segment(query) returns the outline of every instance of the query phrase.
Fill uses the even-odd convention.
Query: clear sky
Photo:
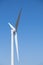
[[[18,14],[21,8],[22,8],[22,12],[19,24],[18,29],[17,33],[18,31],[18,37],[19,51],[20,63],[18,63],[16,53],[16,47],[15,50],[15,55],[14,53],[15,57],[15,65],[43,65],[43,0],[0,0],[0,65],[11,65],[10,62],[10,52],[11,54],[10,50],[11,52],[10,45],[11,47],[10,38],[10,28],[8,24],[8,22],[9,22],[15,26],[16,21],[18,16]]]

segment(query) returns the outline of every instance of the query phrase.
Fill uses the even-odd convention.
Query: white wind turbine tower
[[[19,21],[21,14],[22,8],[19,13],[19,14],[15,27],[14,27],[9,23],[8,23],[11,29],[11,65],[14,65],[14,39],[15,37],[15,42],[17,55],[18,62],[19,62],[19,58],[18,45],[17,34],[17,30],[19,22]]]

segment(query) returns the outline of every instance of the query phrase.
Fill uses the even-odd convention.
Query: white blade
[[[15,30],[15,28],[9,23],[8,23],[11,28],[11,29]]]
[[[18,42],[17,35],[17,31],[15,34],[15,43],[16,47],[17,57],[19,63],[19,57],[18,46]]]

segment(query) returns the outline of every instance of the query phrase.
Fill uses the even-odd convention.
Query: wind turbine
[[[17,55],[18,63],[19,61],[19,56],[18,47],[18,43],[17,34],[17,30],[20,18],[22,9],[21,9],[19,13],[18,18],[16,22],[15,27],[10,23],[8,23],[11,29],[11,65],[14,65],[14,39],[15,37],[15,42]]]

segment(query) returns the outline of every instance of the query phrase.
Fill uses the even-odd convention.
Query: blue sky
[[[8,23],[9,22],[13,24],[15,26],[16,21],[18,16],[18,14],[21,8],[22,8],[22,12],[19,24],[18,29],[17,33],[18,31],[18,40],[19,44],[18,42],[19,45],[19,49],[20,63],[18,63],[16,53],[16,48],[14,48],[15,50],[15,65],[42,65],[43,63],[43,0],[0,0],[0,65],[11,65],[10,62],[10,50],[11,52],[10,48],[11,44],[10,43],[10,29]]]

